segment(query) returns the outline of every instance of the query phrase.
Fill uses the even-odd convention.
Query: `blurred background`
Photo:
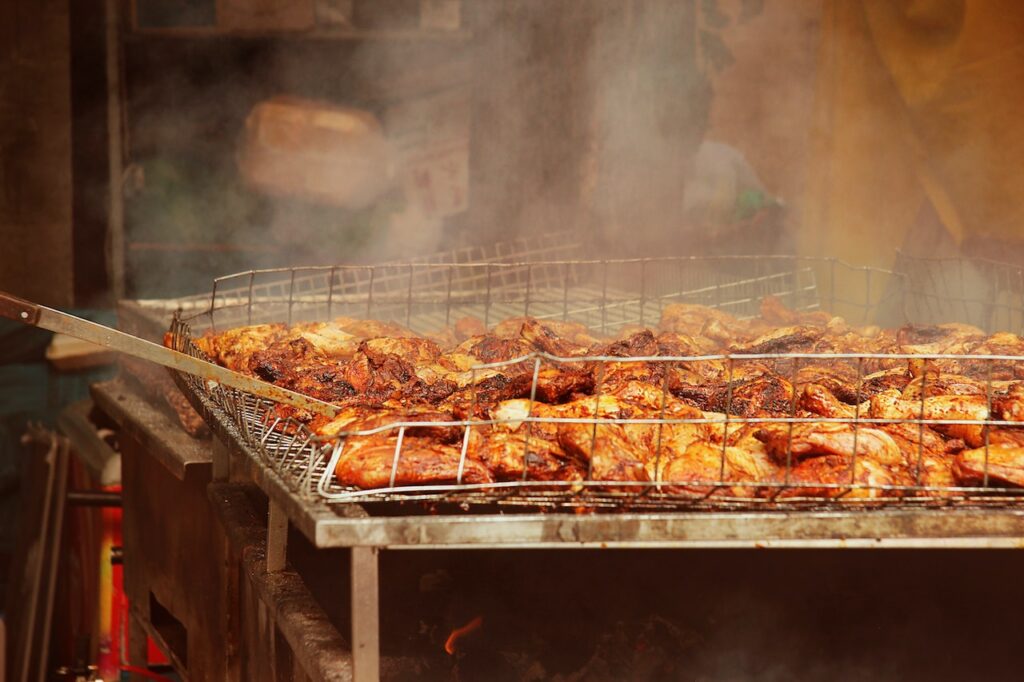
[[[116,301],[162,299],[210,291],[212,278],[253,268],[401,260],[569,230],[592,257],[785,254],[838,257],[854,265],[893,269],[903,256],[967,258],[958,275],[961,288],[983,292],[984,258],[1024,265],[1024,127],[1018,123],[1024,99],[1024,3],[1014,0],[74,0],[4,0],[0,16],[0,290],[112,324]],[[0,575],[10,569],[23,460],[19,443],[28,422],[52,426],[66,407],[86,397],[89,384],[112,374],[109,354],[65,362],[51,335],[0,320]],[[818,284],[832,298],[855,283],[833,278]],[[876,281],[868,296],[882,296],[887,282]]]

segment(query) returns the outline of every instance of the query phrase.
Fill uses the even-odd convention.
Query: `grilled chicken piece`
[[[487,468],[478,462],[468,458],[463,461],[461,446],[438,443],[430,438],[405,437],[397,461],[394,483],[398,486],[455,483],[459,481],[460,461],[462,465],[461,483],[488,483],[494,480]],[[335,475],[341,485],[351,485],[369,489],[389,486],[395,461],[397,438],[377,436],[373,437],[351,437],[347,439],[335,469]]]
[[[582,331],[575,328],[583,326],[572,323],[556,323],[548,321],[543,322],[530,318],[523,320],[520,330],[520,336],[529,343],[534,349],[560,357],[568,357],[584,355],[597,344],[597,339]],[[557,332],[559,328],[573,330],[569,333],[564,335]]]
[[[245,370],[248,374],[254,375],[265,381],[329,402],[338,402],[354,397],[357,391],[345,377],[345,367],[343,363],[329,357],[302,336],[272,344],[266,349],[253,353]]]
[[[790,424],[783,423],[766,423],[757,431],[757,438],[765,443],[768,452],[779,464],[785,464],[790,453],[794,462],[816,457],[827,456],[853,457],[870,459],[885,467],[894,468],[903,466],[904,460],[898,445],[888,433],[876,428],[845,423],[803,423]]]
[[[762,483],[773,483],[778,480],[779,468],[771,461],[762,445],[758,443],[753,447],[720,446],[709,443],[699,442],[692,444],[681,454],[669,460],[659,478],[667,484],[665,491],[676,494],[693,494],[702,496],[714,494],[722,494],[734,497],[756,497],[761,490],[753,484]],[[712,482],[720,483],[725,485],[707,485]]]
[[[651,330],[643,329],[627,336],[617,339],[611,343],[597,349],[598,354],[626,358],[630,357],[657,356],[661,354],[661,347],[658,339]]]
[[[674,332],[696,336],[704,335],[705,329],[713,328],[716,340],[727,341],[733,341],[746,335],[748,325],[727,312],[717,309],[695,304],[674,303],[664,306],[658,328],[662,332]]]
[[[506,421],[494,427],[496,433],[503,430],[517,435],[525,441],[527,432],[531,440],[555,442],[567,456],[580,462],[583,471],[590,470],[593,480],[622,481],[642,481],[655,479],[658,465],[668,460],[670,452],[681,451],[700,436],[698,426],[682,424],[632,424],[548,421],[528,424],[522,421],[528,416],[544,419],[647,418],[637,402],[630,402],[627,397],[642,400],[647,398],[600,395],[584,397],[562,405],[548,405],[524,400],[504,401],[491,411],[491,418]],[[673,410],[687,410],[686,414],[699,418],[699,414],[682,404],[674,405]]]
[[[429,339],[416,337],[379,337],[367,339],[359,346],[359,350],[377,354],[388,354],[397,356],[415,365],[433,364],[441,354],[441,350],[437,343]]]
[[[945,441],[936,431],[924,425],[906,423],[904,424],[887,424],[879,427],[891,436],[899,447],[904,460],[905,477],[908,485],[931,487],[948,487],[957,485],[952,470],[954,453],[964,448],[963,442],[958,440]],[[937,493],[933,491],[926,491],[921,494],[932,496]]]
[[[902,398],[906,400],[920,400],[923,390],[925,397],[950,396],[962,395],[969,396],[985,396],[987,389],[984,382],[961,375],[928,372],[917,376],[904,387],[902,393]],[[999,383],[1005,385],[1005,381]]]
[[[516,431],[500,429],[485,430],[471,439],[468,456],[484,465],[497,480],[566,481],[584,480],[586,473],[585,464],[567,455],[557,441],[544,438],[531,424]]]
[[[808,382],[818,384],[825,388],[841,401],[850,405],[866,401],[873,395],[893,388],[901,390],[911,381],[912,376],[905,366],[885,369],[862,376],[858,385],[856,368],[844,364],[831,368],[809,367],[805,372],[802,368],[798,373],[798,383]]]
[[[625,358],[622,361],[606,361],[593,363],[592,373],[595,380],[595,390],[605,390],[605,386],[632,381],[642,381],[659,386],[677,387],[698,386],[709,380],[718,381],[723,373],[725,365],[720,360],[667,362],[661,361],[654,362],[644,361],[630,362],[626,358],[635,357],[659,357],[668,356],[681,357],[698,356],[713,351],[693,338],[670,332],[665,332],[656,337],[649,331],[643,331],[609,344],[603,348],[593,349],[600,355]]]
[[[465,341],[441,358],[442,364],[446,364],[444,359],[449,357],[454,369],[467,370],[473,365],[499,363],[529,356],[535,350],[529,342],[521,338],[507,338],[491,334],[481,336],[475,336]],[[467,356],[476,360],[468,366],[465,365]]]
[[[420,410],[416,411],[402,410],[398,405],[385,412],[373,408],[352,406],[320,430],[324,435],[347,433],[335,473],[341,484],[369,488],[389,486],[398,445],[399,423],[405,423],[395,478],[395,485],[417,485],[435,483],[453,483],[459,480],[460,461],[462,469],[462,481],[466,483],[483,483],[495,480],[486,467],[468,457],[462,462],[462,439],[465,432],[464,427],[444,424],[453,420],[451,415],[441,412]],[[420,426],[415,422],[429,422]]]
[[[904,400],[896,391],[886,391],[871,397],[870,417],[885,419],[964,420],[985,421],[988,417],[988,404],[985,396],[964,395],[927,397],[922,400]],[[983,444],[983,424],[930,424],[936,431],[952,438],[959,438],[972,447],[978,447]]]
[[[730,349],[733,353],[754,354],[774,354],[806,352],[812,351],[823,334],[823,329],[807,326],[792,326],[773,330],[750,341],[732,345]]]
[[[577,347],[590,347],[599,341],[586,326],[575,322],[552,320],[540,321],[531,317],[514,317],[502,321],[494,327],[493,334],[501,338],[523,338],[529,340],[545,337]]]
[[[963,487],[979,487],[985,484],[985,473],[987,468],[989,485],[1002,485],[1016,487],[1024,487],[1024,447],[1007,443],[989,444],[986,458],[986,448],[981,447],[961,452],[955,458],[952,469],[954,477]]]
[[[314,347],[329,357],[343,359],[351,356],[357,349],[362,337],[346,330],[336,321],[325,323],[309,323],[293,327],[288,337],[292,338],[297,337],[305,339]]]
[[[835,389],[841,387],[846,387],[857,382],[857,376],[855,367],[843,362],[829,362],[823,365],[823,362],[801,363],[792,378],[797,388],[800,388],[807,384],[818,384],[836,394]]]
[[[207,332],[195,340],[197,347],[219,364],[236,371],[247,371],[252,355],[266,349],[284,336],[288,330],[284,324],[266,324],[241,327],[219,333]]]
[[[803,389],[798,402],[800,408],[814,414],[829,418],[854,419],[861,415],[866,415],[869,405],[863,405],[859,412],[857,407],[841,402],[828,390],[822,386],[815,384],[807,384]]]
[[[902,492],[884,489],[885,486],[903,485],[896,482],[890,469],[872,459],[859,457],[855,461],[850,458],[839,455],[828,455],[804,460],[791,469],[786,488],[779,493],[777,498],[811,497],[878,498],[900,496]]]
[[[671,331],[662,331],[655,336],[659,356],[674,356],[678,357],[707,355],[716,353],[722,347],[719,343],[705,336],[693,336]],[[716,360],[720,368],[724,363]]]
[[[566,452],[589,463],[591,480],[600,481],[646,481],[651,480],[645,465],[643,454],[635,451],[626,434],[624,426],[613,424],[588,424],[566,423],[559,428],[558,441]]]
[[[906,325],[897,331],[897,341],[903,353],[937,354],[958,353],[965,352],[968,344],[981,342],[985,337],[984,332],[978,328],[971,325],[953,323],[928,326]]]
[[[776,296],[768,295],[762,299],[760,307],[761,318],[770,324],[780,326],[804,325],[817,326],[827,326],[831,324],[837,327],[839,323],[832,320],[842,320],[822,311],[795,311],[786,307]]]
[[[1024,379],[1024,339],[1016,334],[1006,333],[998,333],[989,337],[982,342],[970,348],[969,353],[976,355],[1022,356],[1020,360],[973,361],[969,360],[962,361],[963,373],[977,378],[982,381],[993,380],[1007,380]]]
[[[1011,421],[1024,421],[1024,384],[1014,383],[1006,387],[1005,391],[994,394],[991,399],[993,415],[1000,420]]]
[[[691,402],[702,410],[745,416],[773,415],[778,416],[788,415],[792,411],[794,390],[789,381],[759,364],[744,362],[736,362],[731,372],[727,372],[722,382],[710,385],[670,384],[670,389],[675,396]],[[731,376],[732,382],[725,381]]]
[[[344,365],[341,378],[353,387],[364,400],[380,403],[401,395],[408,400],[436,403],[450,395],[455,389],[454,383],[442,380],[432,384],[417,376],[416,367],[413,363],[399,355],[384,351],[370,340],[362,344],[353,359]],[[391,347],[384,344],[383,348]]]

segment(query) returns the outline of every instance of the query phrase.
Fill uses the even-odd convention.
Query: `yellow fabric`
[[[1024,240],[1024,106],[1024,1],[1010,0],[828,0],[823,14],[817,107],[814,123],[814,159],[801,244],[804,254],[841,256],[859,263],[888,267],[927,201],[954,239],[989,237]]]

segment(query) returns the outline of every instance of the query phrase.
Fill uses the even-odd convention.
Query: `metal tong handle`
[[[337,406],[253,378],[166,347],[78,317],[22,299],[0,290],[0,316],[87,341],[135,357],[272,400],[333,418],[340,412]]]

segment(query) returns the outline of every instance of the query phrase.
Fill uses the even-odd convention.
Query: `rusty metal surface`
[[[208,488],[209,498],[230,542],[232,552],[239,560],[244,573],[243,578],[260,604],[243,604],[243,609],[256,611],[261,608],[287,642],[293,662],[311,682],[346,682],[352,679],[352,658],[348,645],[329,621],[323,610],[316,602],[297,573],[287,568],[270,574],[266,569],[266,527],[255,511],[247,495],[245,485],[214,482]],[[258,655],[254,648],[261,642],[245,642],[254,657]],[[278,671],[277,679],[288,679],[288,671]],[[274,648],[273,642],[263,642],[265,651]],[[268,666],[277,666],[276,657]]]
[[[402,548],[474,548],[497,547],[545,548],[645,548],[813,547],[916,548],[1024,548],[1024,512],[1009,510],[960,510],[881,510],[873,512],[661,513],[479,515],[320,520],[303,524],[312,529],[317,546],[362,545]]]
[[[149,630],[157,630],[171,655],[179,662],[182,677],[195,682],[231,679],[230,672],[238,657],[229,607],[233,586],[223,533],[215,522],[205,490],[210,480],[210,465],[182,467],[183,477],[176,476],[150,448],[159,437],[122,415],[122,473],[124,576],[125,592],[136,610],[135,616]]]
[[[178,480],[184,480],[187,472],[194,468],[209,469],[211,465],[210,441],[197,440],[188,435],[174,419],[157,408],[129,384],[117,379],[91,385],[90,391],[96,405],[113,419],[126,434],[139,441],[145,451],[155,458]]]

